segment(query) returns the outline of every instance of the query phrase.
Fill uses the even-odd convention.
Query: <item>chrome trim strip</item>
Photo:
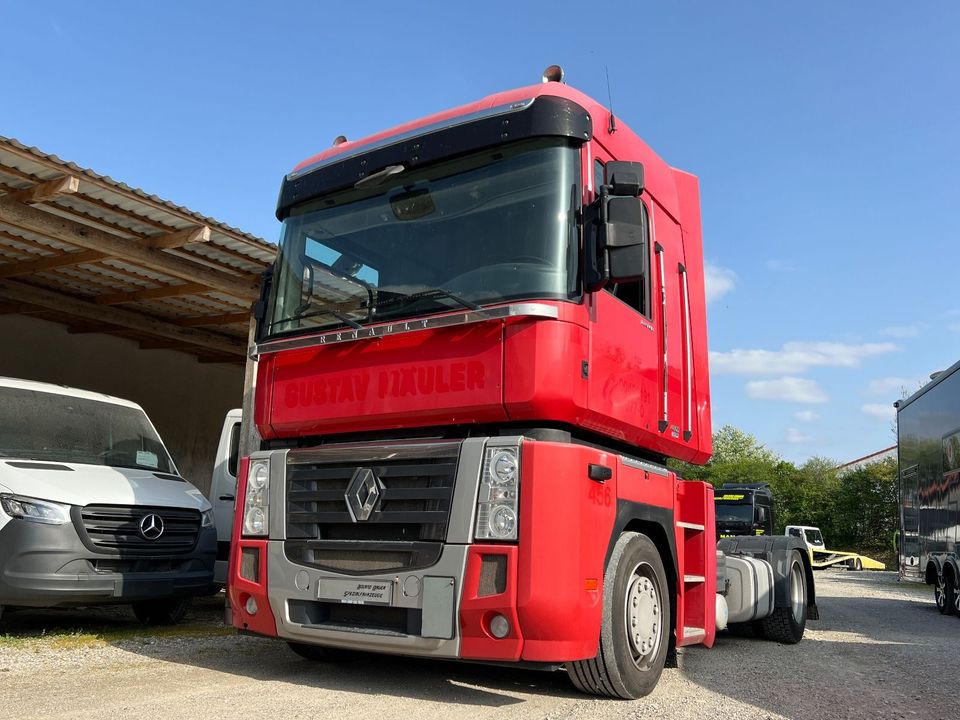
[[[399,135],[392,135],[375,142],[362,145],[317,162],[298,171],[287,174],[287,180],[292,180],[314,171],[356,156],[401,143],[408,140],[435,132],[439,130],[451,128],[478,120],[514,112],[525,109],[532,105],[537,98],[535,97],[478,111],[465,115],[458,116],[420,127],[415,128]]]
[[[635,459],[624,456],[620,456],[622,463],[627,466],[635,469],[639,469],[665,477],[669,477],[670,471],[665,467],[645,461]]]
[[[679,268],[682,279],[682,283],[685,317],[686,373],[686,423],[685,433],[692,432],[692,376],[693,372],[692,359],[691,320],[687,270],[684,265],[680,263]]]
[[[268,341],[251,347],[249,353],[251,359],[256,360],[265,353],[304,348],[378,338],[392,335],[457,326],[513,317],[525,317],[549,319],[559,319],[559,311],[557,307],[541,303],[530,302],[513,304],[472,311],[460,312],[423,318],[413,318],[368,326],[358,329],[345,329],[314,335]]]
[[[661,296],[662,355],[663,365],[662,379],[663,383],[663,414],[660,423],[660,432],[664,432],[668,426],[668,335],[667,312],[667,298],[664,265],[664,247],[655,241],[655,224],[653,228],[654,232],[655,252],[658,262]]]
[[[407,440],[394,443],[371,444],[367,443],[346,443],[308,448],[288,450],[286,457],[286,465],[292,465],[333,463],[349,461],[360,465],[364,463],[394,459],[419,459],[454,458],[458,456],[461,440]]]

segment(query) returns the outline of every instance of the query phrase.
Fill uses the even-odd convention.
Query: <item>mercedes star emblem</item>
[[[158,515],[154,513],[144,515],[139,524],[139,529],[141,534],[145,539],[153,541],[160,538],[164,531],[164,524],[162,518]]]

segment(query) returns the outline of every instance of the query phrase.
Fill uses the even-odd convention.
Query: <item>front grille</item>
[[[286,479],[286,554],[293,562],[351,574],[372,573],[395,569],[429,566],[438,560],[446,534],[454,488],[459,448],[459,442],[430,442],[372,447],[362,445],[289,452]],[[369,500],[369,488],[357,488],[358,475],[367,478],[368,485],[376,484],[377,501]],[[361,508],[366,500],[369,517],[365,516]]]
[[[201,525],[201,513],[192,509],[142,506],[91,505],[80,508],[74,519],[86,540],[97,549],[120,553],[131,552],[141,555],[173,555],[191,551],[196,545]],[[149,539],[140,532],[141,519],[150,514],[158,515],[163,524],[163,532],[155,539]]]

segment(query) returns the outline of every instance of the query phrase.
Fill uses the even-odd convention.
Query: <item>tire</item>
[[[191,597],[178,597],[159,600],[142,601],[133,603],[133,611],[140,624],[155,626],[176,624],[184,618],[190,606]]]
[[[957,611],[957,590],[955,581],[952,574],[947,574],[943,579],[942,585],[943,591],[942,597],[943,601],[942,606],[938,604],[938,608],[943,615],[954,615]]]
[[[671,610],[669,588],[659,551],[647,535],[632,532],[621,535],[615,546],[605,572],[603,590],[603,612],[597,656],[591,659],[567,663],[567,670],[573,684],[584,693],[623,699],[636,699],[650,693],[656,685],[664,666],[669,647]]]
[[[770,639],[785,644],[796,644],[803,638],[807,617],[807,593],[806,575],[801,557],[797,551],[793,551],[788,575],[790,604],[786,607],[777,607],[770,616],[759,621],[765,636]]]
[[[850,571],[862,571],[863,567],[861,558],[857,557],[848,561],[847,568]]]

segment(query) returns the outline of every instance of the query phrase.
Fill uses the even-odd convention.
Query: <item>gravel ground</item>
[[[298,658],[281,642],[233,635],[217,626],[223,599],[213,598],[201,602],[183,628],[152,636],[137,628],[126,609],[98,610],[92,613],[20,612],[4,617],[6,636],[0,636],[0,718],[228,718],[271,717],[323,719],[411,713],[419,720],[466,718],[662,718],[797,719],[918,718],[930,720],[960,717],[956,698],[949,694],[960,672],[960,619],[938,615],[929,588],[896,584],[895,574],[826,570],[816,575],[822,621],[809,623],[806,638],[797,646],[720,635],[714,649],[690,648],[680,650],[677,667],[666,669],[654,694],[636,703],[598,700],[575,693],[562,672],[548,673],[462,664],[366,656],[338,663],[312,663]]]

